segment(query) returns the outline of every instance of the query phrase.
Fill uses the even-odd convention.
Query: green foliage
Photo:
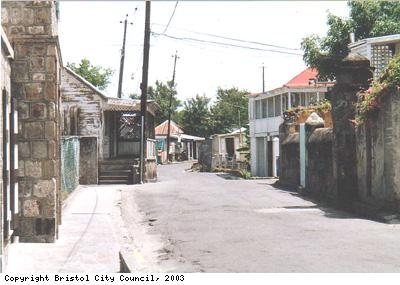
[[[293,108],[291,108],[283,112],[283,117],[285,121],[290,122],[295,122],[300,115],[306,113],[311,114],[312,112],[316,112],[320,117],[324,117],[324,113],[330,112],[332,108],[331,109],[331,104],[329,100],[325,99],[312,103],[308,106],[304,107],[305,106],[300,106]]]
[[[246,170],[247,171],[243,171],[242,173],[242,177],[245,179],[251,179],[252,175],[251,176],[251,172],[250,172]]]
[[[204,96],[195,95],[197,96],[186,101],[185,100],[183,109],[180,114],[181,118],[180,125],[184,128],[185,133],[202,137],[207,137],[211,135],[212,126],[212,122],[211,113],[209,109],[209,105],[210,99],[203,95]]]
[[[134,93],[130,93],[129,96],[130,99],[140,100],[141,99],[141,95]]]
[[[232,131],[234,129],[248,124],[248,100],[246,97],[247,92],[238,90],[237,88],[225,89],[218,88],[216,103],[209,109],[210,99],[205,96],[197,96],[184,102],[184,109],[176,113],[175,117],[177,122],[182,126],[186,133],[199,136],[207,137],[216,133],[224,133]],[[240,113],[240,122],[239,119],[239,111]]]
[[[396,57],[392,59],[385,70],[382,74],[379,80],[380,83],[389,87],[396,87],[400,86],[400,55],[397,55]]]
[[[225,133],[231,131],[244,125],[248,124],[248,100],[246,96],[249,93],[245,91],[241,91],[236,88],[224,89],[219,88],[217,92],[217,96],[216,103],[212,106],[211,110],[214,128],[212,133]]]
[[[396,56],[389,64],[385,70],[382,74],[379,79],[373,81],[371,88],[358,94],[357,113],[355,120],[355,124],[358,125],[365,123],[366,121],[370,121],[377,115],[379,110],[381,106],[381,102],[384,97],[391,93],[386,91],[391,89],[396,88],[400,89],[400,56]]]
[[[106,89],[109,83],[110,83],[110,79],[114,72],[111,68],[104,68],[100,66],[96,66],[92,65],[88,59],[84,58],[78,65],[74,63],[67,63],[67,67],[74,71],[76,73],[84,78],[89,82],[99,89],[102,90]]]
[[[400,33],[400,1],[373,1],[369,0],[367,1],[349,1],[348,5],[350,8],[350,19],[356,38],[361,39],[371,37],[381,36]]]
[[[329,29],[326,37],[320,38],[315,35],[303,39],[301,46],[304,51],[303,59],[308,66],[318,69],[320,80],[334,79],[336,71],[336,67],[341,60],[348,54],[349,35],[351,26],[349,22],[332,14],[328,14],[328,21]]]
[[[181,105],[181,101],[177,97],[177,93],[175,89],[171,84],[171,81],[165,84],[156,80],[155,87],[148,87],[148,100],[154,100],[161,108],[155,119],[156,126],[161,123],[168,119],[168,116],[170,100],[172,97],[171,106],[171,119],[175,121],[176,117],[177,108]]]
[[[400,33],[400,1],[375,1],[368,0],[364,1],[349,1],[348,5],[350,9],[350,19],[344,19],[328,13],[327,23],[329,27],[326,37],[321,38],[315,35],[312,35],[303,39],[301,46],[304,52],[303,59],[308,66],[318,69],[319,73],[320,79],[334,79],[337,69],[338,63],[348,54],[349,33],[354,32],[357,40],[369,37],[383,36],[386,35]]]

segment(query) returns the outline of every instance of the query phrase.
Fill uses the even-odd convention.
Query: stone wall
[[[12,72],[12,84],[13,96],[18,99],[19,129],[18,143],[19,147],[19,195],[20,211],[16,232],[22,242],[53,242],[56,238],[61,217],[60,176],[60,158],[59,104],[60,94],[59,89],[60,63],[61,59],[57,35],[57,21],[54,1],[2,1],[2,25],[15,50],[15,59],[11,66]]]
[[[333,188],[333,165],[332,144],[333,132],[332,128],[318,128],[311,132],[308,139],[307,150],[308,155],[307,160],[306,183],[305,191],[314,197],[325,201],[334,202],[336,194]]]
[[[379,210],[400,211],[400,110],[400,95],[398,90],[391,90],[384,94],[381,106],[376,118],[358,127],[356,139],[357,145],[357,165],[359,197],[362,202]]]
[[[280,135],[279,139],[280,143],[280,172],[279,181],[281,185],[293,187],[297,188],[300,184],[300,157],[299,140],[298,125],[291,123],[284,123],[280,125]]]
[[[80,139],[80,163],[79,167],[80,171],[79,178],[79,183],[83,185],[98,184],[98,151],[97,153],[98,145],[98,137],[94,137],[82,136]]]
[[[199,147],[199,153],[198,162],[201,166],[201,171],[204,172],[209,172],[211,171],[212,161],[212,141],[211,139],[207,139],[201,143]]]
[[[353,122],[356,114],[356,103],[358,99],[357,94],[360,90],[365,90],[369,88],[369,82],[372,77],[372,73],[368,59],[357,54],[350,53],[342,62],[339,68],[337,76],[337,81],[331,93],[332,116],[333,122],[333,174],[335,178],[334,183],[334,188],[337,195],[337,203],[343,207],[347,208],[351,208],[353,204],[358,198],[357,160],[356,155],[356,145],[355,126]]]
[[[360,126],[356,129],[354,122],[359,90],[368,90],[372,74],[368,59],[356,54],[349,54],[343,61],[338,71],[336,84],[331,92],[333,129],[323,128],[323,125],[306,126],[306,144],[305,168],[306,175],[305,192],[341,207],[353,209],[363,204],[384,210],[400,210],[400,148],[400,99],[398,90],[385,97],[374,125],[366,125]],[[289,144],[297,145],[296,132],[291,123],[285,123],[281,126],[280,135],[282,140],[281,147],[282,184],[299,185],[296,178],[300,175],[296,172],[299,149],[284,146]]]

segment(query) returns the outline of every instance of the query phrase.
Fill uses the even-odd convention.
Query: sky
[[[263,85],[262,66],[264,66],[265,90],[270,90],[281,86],[306,68],[302,58],[300,45],[303,38],[313,34],[324,36],[327,30],[326,24],[328,11],[340,17],[348,17],[349,12],[346,1],[157,1],[151,1],[151,26],[149,76],[149,86],[155,85],[156,80],[166,83],[172,79],[174,64],[174,54],[178,53],[175,81],[179,99],[184,100],[200,95],[205,95],[214,101],[218,88],[228,89],[233,87],[253,93],[262,92]],[[141,95],[140,86],[142,76],[145,5],[144,1],[60,1],[59,34],[63,63],[79,63],[82,58],[87,58],[95,65],[113,69],[115,72],[105,93],[113,98],[117,96],[120,59],[123,37],[123,22],[128,14],[129,23],[127,29],[124,75],[122,92],[124,98],[133,93]]]

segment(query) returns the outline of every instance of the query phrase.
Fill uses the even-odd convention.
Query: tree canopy
[[[175,121],[177,110],[181,105],[181,101],[177,98],[177,93],[175,89],[171,84],[171,82],[167,82],[167,84],[157,81],[156,80],[155,87],[152,86],[148,87],[148,100],[154,100],[161,108],[155,119],[155,123],[158,125],[168,119],[168,114],[170,98],[172,98],[171,103],[171,119]]]
[[[236,88],[224,89],[219,88],[217,92],[217,99],[215,104],[211,107],[211,111],[212,117],[214,123],[213,130],[214,133],[224,133],[229,132],[236,128],[246,125],[248,122],[248,100],[245,95],[249,92],[241,91]]]
[[[338,64],[348,53],[348,45],[350,42],[349,34],[353,32],[357,41],[365,38],[400,33],[400,1],[378,1],[366,0],[364,1],[349,1],[348,5],[350,9],[350,19],[344,19],[329,13],[327,21],[329,28],[326,36],[321,38],[316,35],[312,35],[303,39],[301,45],[304,52],[303,59],[308,66],[318,69],[321,79],[334,79]]]
[[[237,88],[225,89],[218,88],[216,102],[212,105],[210,104],[211,100],[204,95],[202,96],[198,95],[194,98],[189,99],[184,102],[183,109],[179,112],[177,112],[175,119],[182,127],[187,134],[207,137],[213,134],[229,132],[241,126],[245,126],[248,122],[248,99],[244,96],[249,92],[238,90]]]
[[[93,85],[101,90],[105,90],[110,82],[110,79],[114,72],[111,68],[104,68],[100,66],[96,66],[92,65],[88,59],[84,58],[78,65],[75,63],[67,63],[67,67],[74,71],[76,73],[84,78]]]
[[[196,95],[196,97],[189,99],[184,102],[184,106],[182,111],[180,115],[181,119],[179,123],[187,134],[189,134],[204,137],[209,137],[212,133],[212,127],[213,123],[209,107],[210,99],[205,96]]]

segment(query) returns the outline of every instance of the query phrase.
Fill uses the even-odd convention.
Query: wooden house
[[[91,137],[92,149],[96,144],[97,165],[86,167],[85,171],[90,171],[86,177],[95,177],[97,172],[97,183],[128,183],[132,178],[133,165],[138,165],[140,154],[141,137],[140,114],[140,100],[117,98],[109,97],[86,80],[65,66],[62,70],[62,81],[61,85],[63,126],[62,132],[64,136]],[[147,105],[145,166],[146,171],[145,180],[156,180],[155,135],[154,130],[154,118],[159,106],[153,101],[148,101]],[[93,184],[93,179],[87,184]]]

